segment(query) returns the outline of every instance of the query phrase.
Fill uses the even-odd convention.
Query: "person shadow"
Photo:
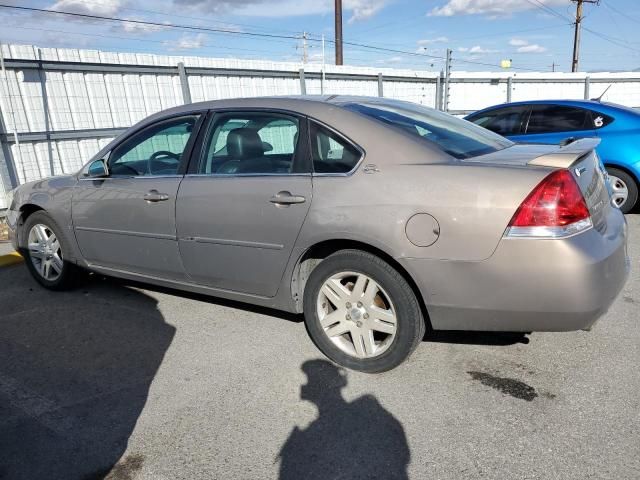
[[[364,395],[350,402],[345,401],[340,391],[348,385],[345,371],[324,360],[318,359],[304,362],[301,367],[308,381],[300,388],[300,399],[314,403],[318,410],[318,417],[305,430],[295,426],[279,453],[280,467],[279,480],[291,480],[384,479],[388,480],[408,479],[407,468],[410,462],[410,450],[402,424],[371,395]]]
[[[83,290],[68,292],[48,292],[26,277],[26,269],[17,267],[0,271],[0,371],[0,479],[22,480],[44,479],[85,480],[133,478],[143,465],[145,456],[132,451],[123,458],[130,437],[147,400],[150,386],[175,335],[175,328],[165,322],[155,299],[139,291],[96,278],[90,280]]]

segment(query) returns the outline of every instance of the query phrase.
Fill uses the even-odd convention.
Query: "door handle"
[[[155,190],[151,190],[147,193],[143,197],[145,201],[150,202],[156,202],[165,201],[169,199],[169,195],[164,193],[161,193],[154,189]]]
[[[304,196],[294,195],[287,191],[282,191],[277,194],[271,197],[270,202],[277,205],[286,206],[293,204],[298,204],[303,203],[307,200]]]

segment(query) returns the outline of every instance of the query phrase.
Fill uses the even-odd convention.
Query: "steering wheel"
[[[150,174],[153,173],[153,162],[161,157],[163,161],[168,161],[167,163],[175,164],[176,165],[180,163],[181,154],[179,154],[168,151],[157,151],[152,154],[149,158],[147,164],[148,162],[148,170]]]

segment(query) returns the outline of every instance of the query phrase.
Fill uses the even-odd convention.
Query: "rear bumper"
[[[606,312],[624,286],[630,270],[630,263],[626,246],[627,228],[624,216],[617,210],[611,209],[607,221],[607,229],[604,233],[592,229],[572,237],[560,240],[520,239],[503,239],[490,259],[478,262],[463,262],[410,258],[398,259],[414,278],[421,289],[433,329],[500,331],[569,331],[589,328]]]

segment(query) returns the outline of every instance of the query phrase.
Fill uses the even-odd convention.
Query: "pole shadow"
[[[146,402],[151,383],[175,334],[175,328],[167,324],[158,309],[156,300],[136,290],[90,282],[83,293],[51,293],[22,278],[17,269],[12,269],[17,286],[5,288],[0,293],[1,314],[0,319],[0,478],[13,480],[42,479],[88,480],[108,478],[132,478],[142,467],[145,457],[134,452],[121,460],[132,432]]]
[[[301,386],[300,399],[314,403],[318,410],[318,417],[306,429],[294,428],[280,451],[280,480],[375,479],[408,479],[407,468],[410,462],[410,450],[402,424],[371,395],[364,395],[351,402],[344,401],[341,391],[348,384],[345,371],[324,360],[317,359],[304,362],[301,368],[307,377],[307,383]]]

